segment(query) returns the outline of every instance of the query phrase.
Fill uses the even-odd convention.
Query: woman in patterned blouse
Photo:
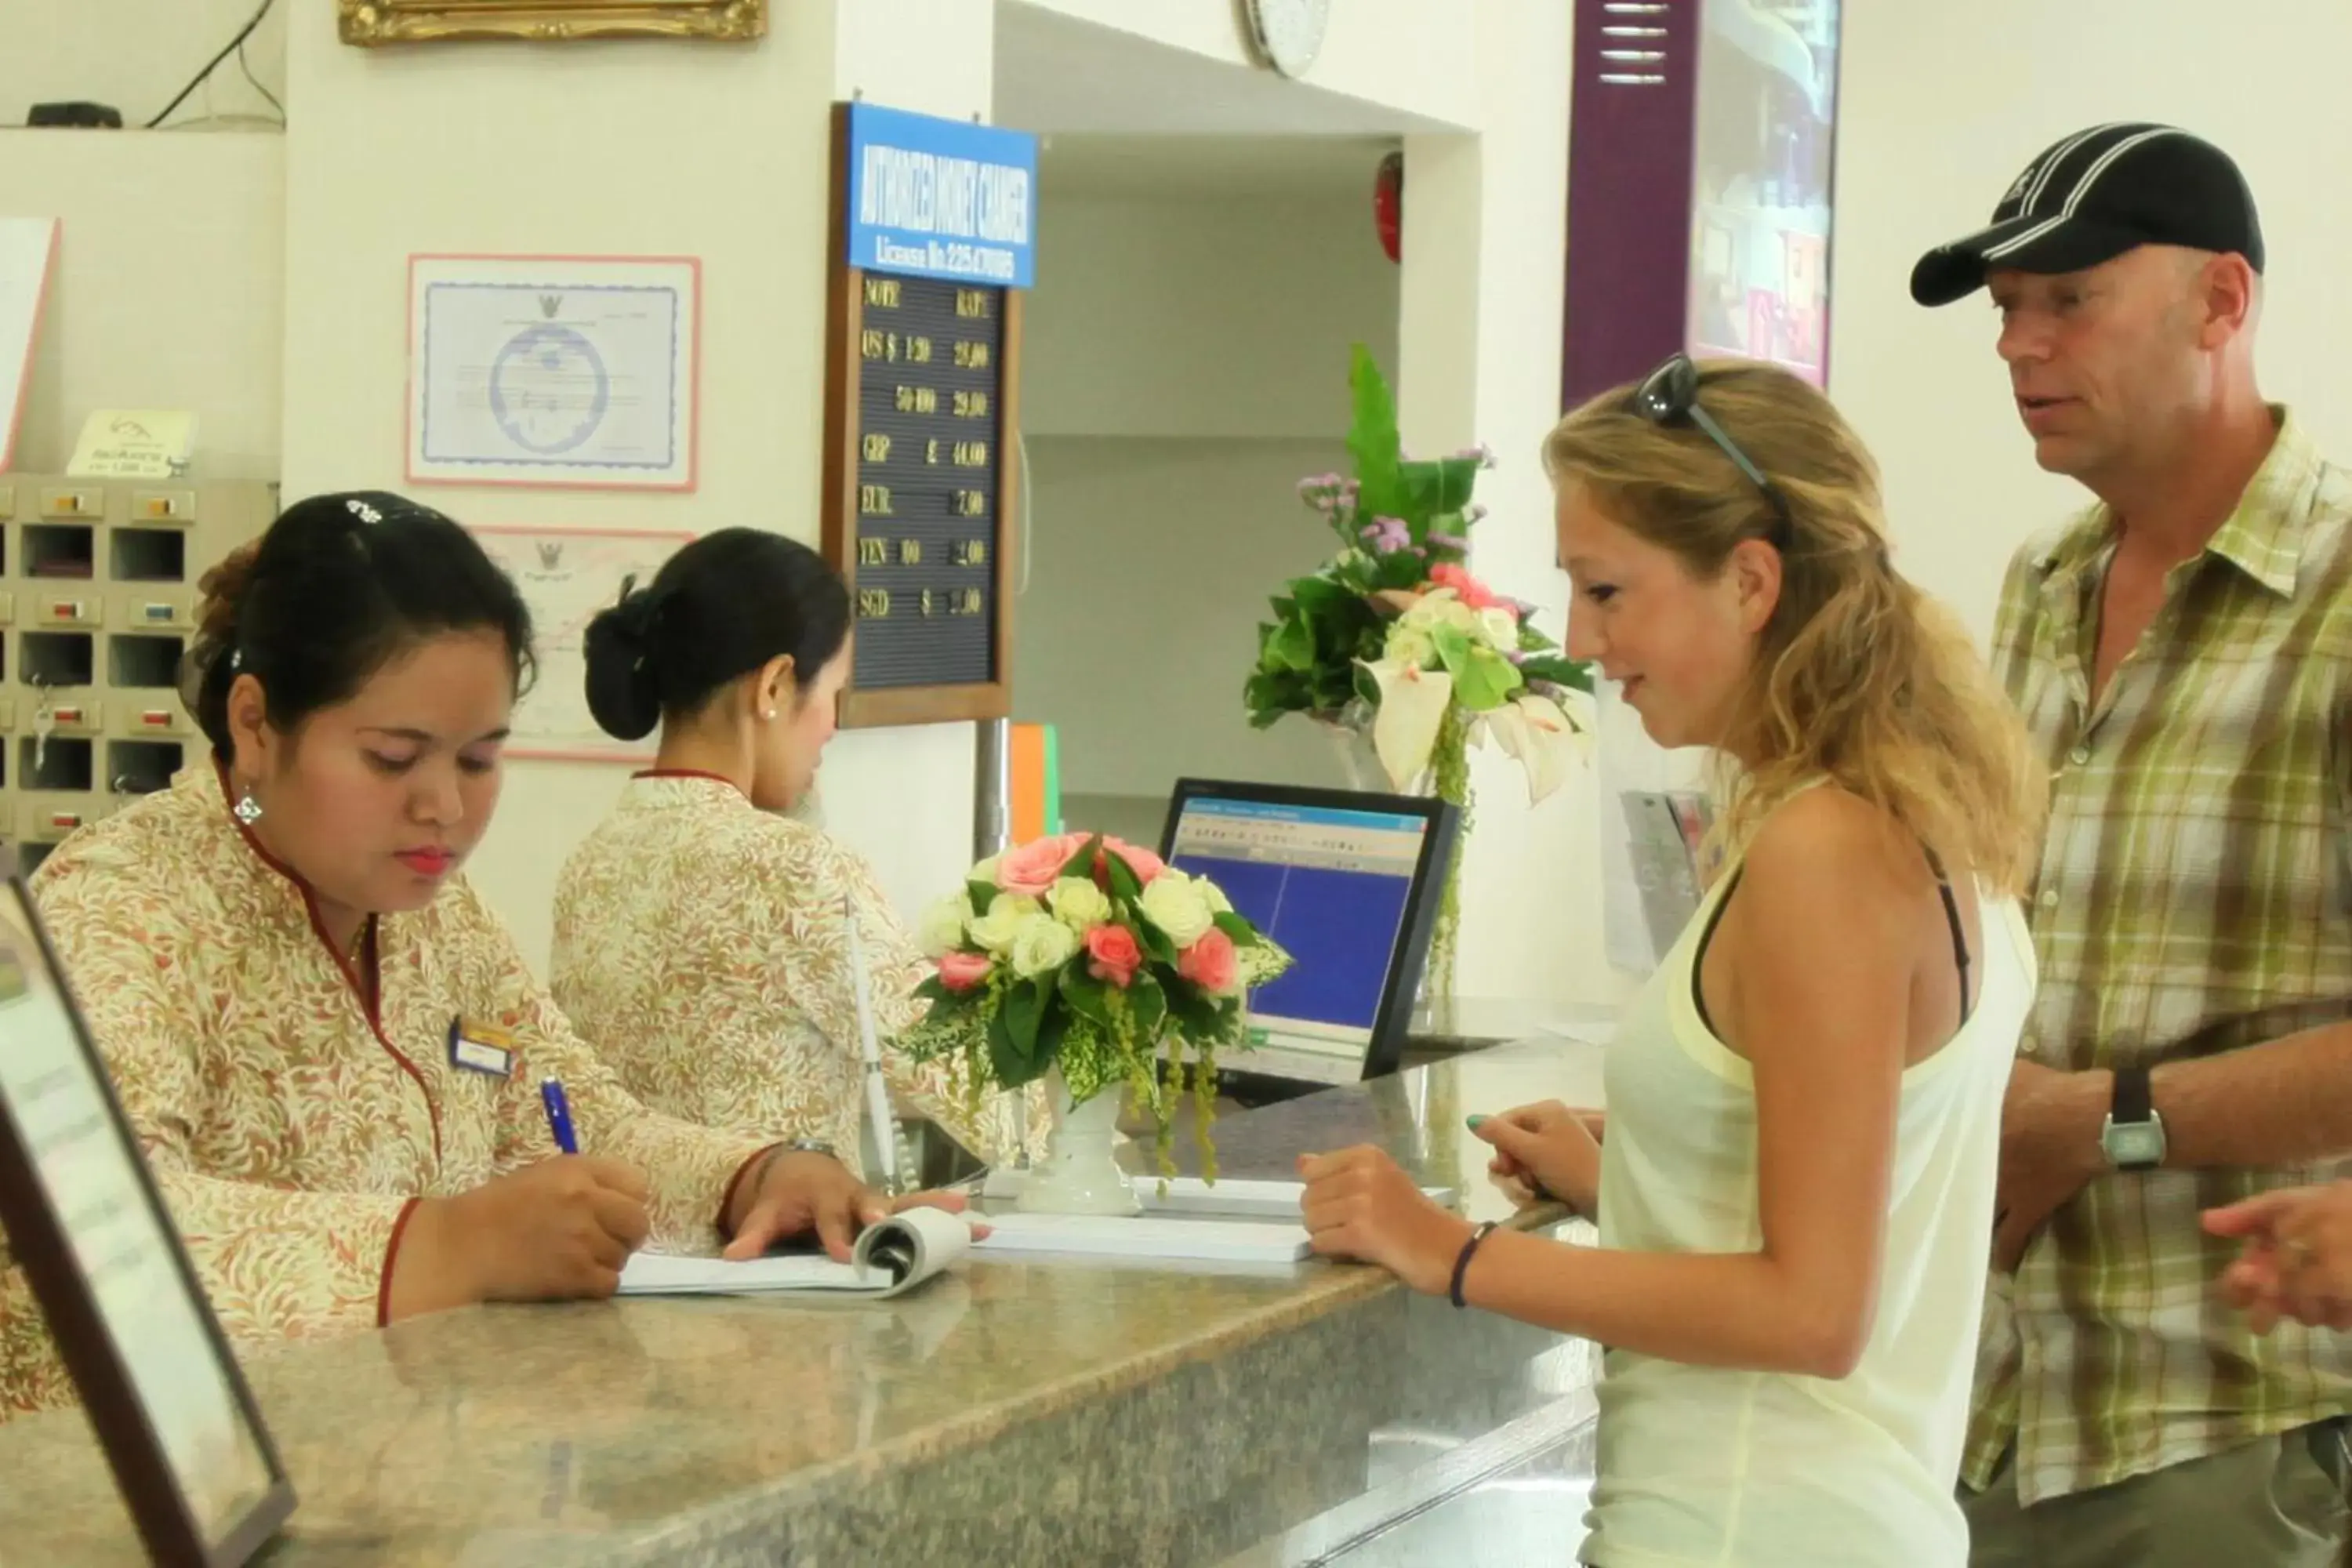
[[[818,828],[783,816],[808,790],[835,725],[836,702],[849,669],[850,602],[842,579],[808,547],[771,532],[735,528],[700,538],[675,553],[650,584],[599,616],[587,631],[586,700],[600,725],[617,739],[635,740],[661,726],[656,766],[630,782],[615,809],[570,859],[558,886],[551,983],[556,998],[636,1095],[667,1112],[718,1129],[781,1128],[856,1158],[862,1104],[862,1060],[845,912],[854,908],[878,1034],[892,1036],[920,1016],[911,989],[927,972],[864,860]],[[977,1121],[944,1068],[918,1066],[885,1048],[884,1069],[896,1094],[986,1158],[1001,1157],[1019,1141],[1010,1100],[991,1098]]]
[[[457,522],[393,495],[363,492],[301,501],[209,574],[184,696],[214,753],[161,792],[72,837],[39,870],[34,888],[121,1098],[226,1329],[247,1343],[343,1331],[474,1301],[606,1296],[639,1245],[747,1256],[814,1227],[837,1256],[883,1204],[826,1153],[786,1148],[772,1129],[718,1132],[647,1110],[575,1036],[458,868],[488,826],[499,791],[501,742],[530,656],[529,616],[515,588]],[[71,1402],[71,1391],[20,1274],[0,1270],[0,1412]],[[539,1093],[550,1077],[567,1089],[580,1155],[559,1158]]]

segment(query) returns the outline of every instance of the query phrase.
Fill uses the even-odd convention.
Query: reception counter
[[[368,1334],[249,1357],[247,1367],[300,1498],[272,1565],[432,1564],[1214,1564],[1241,1560],[1320,1560],[1590,1426],[1594,1347],[1414,1296],[1375,1269],[1323,1263],[1246,1267],[980,1258],[895,1302],[809,1306],[767,1300],[673,1300],[465,1310]],[[1376,1142],[1426,1183],[1455,1184],[1474,1218],[1507,1215],[1462,1118],[1548,1095],[1581,1100],[1598,1089],[1595,1047],[1554,1038],[1465,1055],[1383,1079],[1220,1119],[1215,1131],[1223,1173],[1287,1177],[1298,1152]],[[84,1422],[70,1411],[0,1426],[0,1563],[129,1564],[141,1554]],[[1516,1223],[1556,1225],[1559,1212],[1536,1211]]]

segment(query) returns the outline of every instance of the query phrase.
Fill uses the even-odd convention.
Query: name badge
[[[448,1035],[449,1061],[456,1068],[501,1079],[512,1077],[515,1055],[510,1033],[458,1016],[451,1021]]]

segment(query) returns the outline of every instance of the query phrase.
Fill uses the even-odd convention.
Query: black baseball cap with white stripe
[[[2008,268],[2042,276],[2076,271],[2102,264],[2142,245],[2157,244],[2243,256],[2257,273],[2264,267],[2263,245],[2253,197],[2238,166],[2217,147],[2175,126],[2137,122],[2100,125],[2064,139],[2040,154],[2010,187],[1985,229],[1930,251],[1915,266],[1910,287],[1916,302],[1933,307],[1962,299],[1984,284],[1989,272]]]

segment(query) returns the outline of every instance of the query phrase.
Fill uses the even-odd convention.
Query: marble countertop
[[[676,1563],[692,1562],[1059,1563],[1213,1561],[1363,1491],[1369,1435],[1387,1423],[1469,1436],[1591,1380],[1592,1347],[1412,1296],[1377,1270],[1321,1262],[1265,1267],[978,1258],[897,1301],[824,1305],[762,1300],[675,1300],[474,1309],[249,1358],[247,1369],[300,1499],[271,1564]],[[1555,1038],[1497,1048],[1219,1120],[1215,1138],[1224,1174],[1288,1177],[1298,1152],[1375,1142],[1426,1183],[1454,1184],[1474,1218],[1507,1215],[1462,1119],[1538,1098],[1597,1096],[1598,1048]],[[0,1426],[0,1563],[139,1562],[128,1521],[77,1412]],[[1124,1152],[1142,1170],[1150,1149]]]

